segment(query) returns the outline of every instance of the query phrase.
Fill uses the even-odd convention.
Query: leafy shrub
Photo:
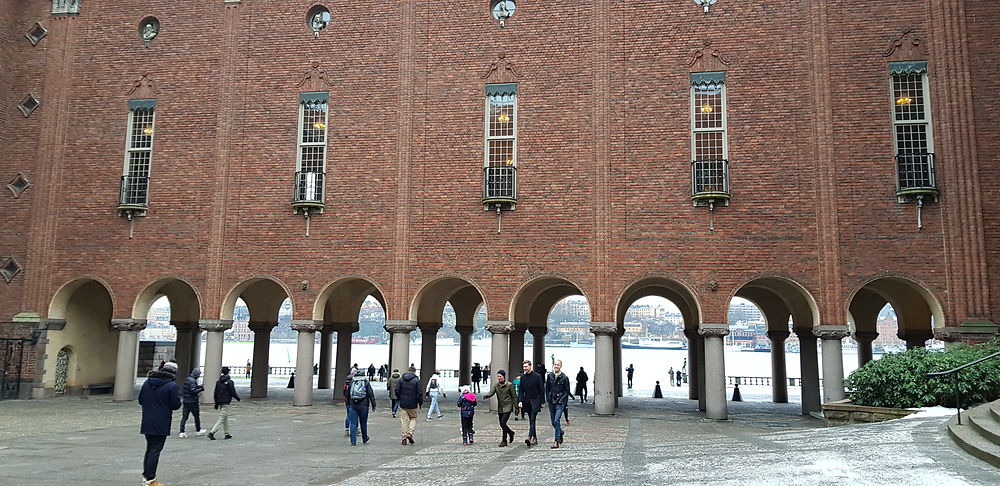
[[[860,405],[896,408],[907,408],[937,406],[956,407],[956,386],[960,392],[963,407],[1000,398],[1000,357],[960,370],[956,376],[927,377],[925,373],[949,370],[978,359],[1000,351],[1000,338],[989,343],[975,346],[957,345],[944,352],[929,352],[924,348],[912,349],[902,353],[885,355],[879,359],[871,361],[853,372],[844,382],[853,403]]]

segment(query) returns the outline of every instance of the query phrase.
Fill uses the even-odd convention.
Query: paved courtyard
[[[510,421],[519,438],[513,447],[498,448],[499,430],[495,416],[487,411],[476,412],[477,444],[465,448],[461,443],[459,417],[451,395],[443,402],[444,419],[426,422],[422,414],[417,427],[417,446],[402,447],[398,439],[399,421],[391,417],[384,389],[376,383],[380,405],[370,418],[371,443],[352,447],[343,435],[344,407],[331,404],[332,391],[318,389],[313,407],[291,407],[290,391],[275,385],[268,400],[245,400],[235,404],[231,440],[169,437],[161,459],[158,479],[168,485],[324,485],[544,484],[734,484],[843,485],[870,484],[905,485],[1000,484],[1000,471],[959,451],[945,435],[943,425],[947,417],[931,415],[885,423],[825,429],[818,420],[798,415],[799,405],[751,401],[730,404],[731,421],[703,421],[693,401],[674,396],[659,400],[636,396],[622,399],[619,416],[591,418],[592,405],[572,403],[564,447],[550,451],[551,427],[539,416],[539,446],[528,449],[522,442],[528,424]],[[139,407],[133,403],[112,403],[106,396],[89,398],[67,397],[52,400],[0,402],[0,485],[72,484],[77,485],[140,484],[144,440],[138,432]],[[217,416],[211,407],[203,407],[204,428],[211,426]]]

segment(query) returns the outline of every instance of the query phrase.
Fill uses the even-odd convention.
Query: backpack
[[[367,398],[367,380],[362,377],[356,376],[353,380],[350,385],[350,391],[349,395],[352,400],[362,400]]]
[[[436,379],[432,379],[430,382],[429,387],[429,389],[436,389],[438,388],[438,384]]]

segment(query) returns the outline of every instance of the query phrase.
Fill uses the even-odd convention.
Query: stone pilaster
[[[702,323],[697,332],[704,338],[705,346],[705,394],[706,418],[718,420],[724,420],[728,418],[728,408],[726,396],[726,389],[724,355],[724,345],[723,338],[729,334],[728,326],[723,324]]]
[[[199,321],[199,327],[207,332],[206,339],[204,385],[205,390],[201,395],[201,402],[204,404],[211,404],[214,400],[214,391],[215,385],[221,373],[223,354],[223,333],[232,327],[232,320],[210,319],[204,319]]]
[[[843,383],[844,377],[842,347],[842,339],[850,335],[848,326],[832,325],[820,325],[813,330],[813,334],[821,339],[823,364],[822,368],[824,401],[826,403],[844,399],[846,395]]]
[[[613,415],[615,411],[615,393],[613,336],[617,334],[618,328],[615,322],[591,322],[590,331],[595,334],[595,378],[593,382],[594,392],[595,414],[600,415]]]
[[[786,330],[769,330],[767,335],[771,342],[772,386],[772,401],[776,403],[787,403],[788,399],[787,388],[786,356],[785,349],[785,342],[791,333]]]
[[[119,341],[116,362],[116,370],[113,395],[114,401],[129,401],[133,399],[133,393],[136,375],[138,344],[138,332],[146,328],[146,319],[111,319],[111,326],[119,332]]]
[[[486,328],[492,334],[491,339],[491,358],[490,369],[492,374],[501,369],[509,364],[509,338],[515,327],[513,321],[487,321]],[[493,411],[497,410],[498,404],[497,396],[490,399],[490,410]],[[490,377],[491,383],[494,378]]]
[[[250,398],[267,398],[268,379],[270,335],[277,322],[257,321],[251,321],[248,326],[250,330],[254,332],[253,345]]]
[[[320,320],[309,320],[291,320],[291,328],[298,332],[297,343],[297,348],[295,382],[295,387],[293,393],[293,406],[311,406],[313,395],[313,370],[315,350],[315,333],[323,328],[324,322]]]
[[[398,368],[403,374],[410,366],[409,359],[410,333],[417,328],[417,322],[408,320],[388,320],[384,327],[392,336],[390,355],[390,364],[392,368]]]
[[[853,339],[857,342],[858,348],[858,366],[860,367],[873,360],[873,352],[872,345],[874,340],[879,336],[878,332],[870,331],[872,332],[855,331],[852,335]]]
[[[699,396],[700,390],[698,385],[699,375],[699,368],[698,364],[702,358],[699,353],[698,341],[701,339],[696,329],[689,329],[685,328],[683,332],[687,339],[688,347],[688,357],[685,370],[682,371],[687,374],[689,399],[694,400],[699,400]]]

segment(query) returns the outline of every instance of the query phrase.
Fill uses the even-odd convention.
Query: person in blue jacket
[[[178,386],[175,381],[177,366],[176,362],[170,361],[164,363],[160,369],[150,371],[146,380],[143,384],[138,396],[138,402],[142,409],[142,413],[140,433],[146,437],[146,447],[143,466],[143,477],[146,485],[157,486],[162,485],[155,479],[160,454],[171,429],[172,412],[179,409],[181,405]]]

